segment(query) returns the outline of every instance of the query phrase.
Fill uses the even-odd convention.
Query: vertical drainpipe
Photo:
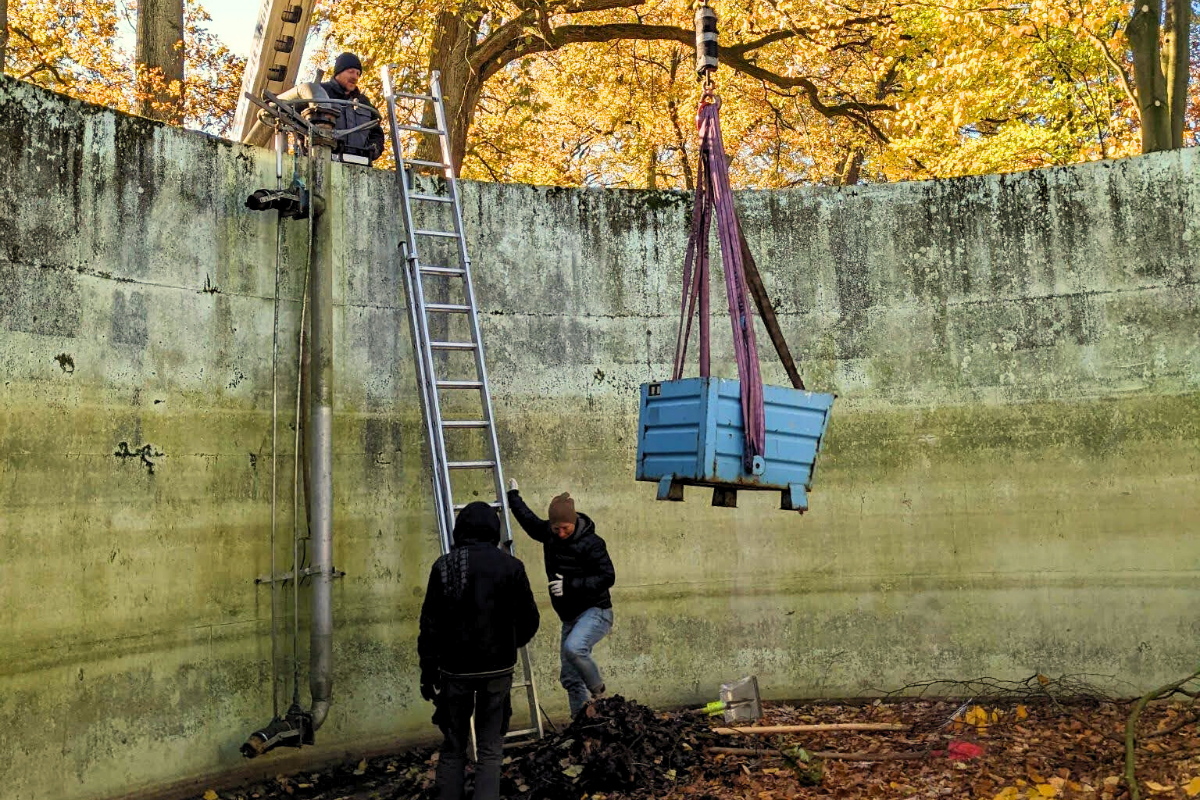
[[[332,540],[333,508],[332,483],[333,316],[332,281],[332,225],[328,193],[332,140],[321,137],[320,130],[331,131],[338,114],[337,109],[311,107],[307,114],[318,131],[314,133],[312,161],[312,194],[324,202],[324,212],[315,216],[310,281],[311,328],[308,419],[306,426],[306,451],[310,493],[308,498],[312,557],[311,572],[310,684],[313,730],[319,729],[327,717],[332,698],[332,643],[333,631],[332,598],[333,571]]]

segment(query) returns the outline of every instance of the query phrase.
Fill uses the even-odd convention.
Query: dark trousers
[[[504,737],[511,717],[511,700],[512,674],[501,677],[482,679],[445,678],[438,702],[439,724],[445,737],[441,747],[436,773],[436,782],[439,800],[464,800],[466,755],[470,734],[471,717],[474,713],[477,759],[474,800],[498,800]]]

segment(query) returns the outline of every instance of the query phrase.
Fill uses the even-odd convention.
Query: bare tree
[[[137,37],[136,50],[140,112],[145,116],[177,124],[183,121],[184,35],[184,0],[139,0],[136,33]]]

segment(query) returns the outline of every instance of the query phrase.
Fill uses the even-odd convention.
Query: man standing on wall
[[[367,96],[357,88],[363,69],[361,61],[356,54],[346,52],[337,57],[333,70],[333,79],[320,84],[330,98],[340,100],[349,100],[353,103],[338,103],[339,119],[335,126],[335,131],[349,130],[374,121],[378,123],[340,138],[334,150],[335,157],[350,163],[369,164],[380,156],[384,149],[384,136],[380,118]]]
[[[576,512],[573,500],[567,492],[555,497],[549,506],[549,520],[543,520],[530,510],[519,494],[517,482],[509,481],[508,501],[513,514],[526,533],[543,545],[544,559],[552,605],[562,622],[560,683],[568,693],[571,716],[575,716],[588,702],[605,694],[605,684],[591,653],[594,646],[612,630],[613,614],[609,589],[615,584],[615,571],[603,539],[596,534],[594,522],[586,515]]]
[[[501,523],[498,513],[489,503],[473,502],[460,511],[453,530],[454,547],[433,564],[421,613],[418,643],[422,696],[436,705],[434,718],[444,735],[435,777],[440,800],[462,800],[471,719],[474,714],[477,757],[475,800],[498,800],[504,739],[512,712],[510,695],[518,648],[525,647],[539,628],[539,612],[522,562],[499,549]]]

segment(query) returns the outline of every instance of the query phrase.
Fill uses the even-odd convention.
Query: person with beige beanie
[[[609,590],[615,583],[615,571],[604,541],[596,532],[595,524],[587,515],[576,511],[574,500],[567,492],[554,497],[549,506],[548,519],[539,518],[521,498],[516,480],[511,480],[508,495],[509,507],[520,525],[534,540],[542,544],[551,604],[562,622],[560,682],[568,694],[572,718],[591,701],[603,695],[606,689],[601,673],[592,656],[593,647],[611,631],[613,623],[612,601]]]

